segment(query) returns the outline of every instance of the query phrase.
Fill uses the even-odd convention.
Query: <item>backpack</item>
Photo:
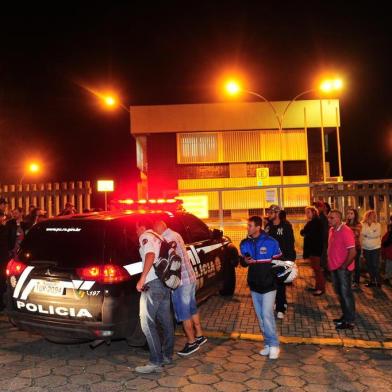
[[[161,243],[159,256],[154,264],[155,273],[162,282],[169,288],[173,290],[177,289],[181,282],[181,268],[182,260],[176,251],[177,243],[174,241],[168,242],[157,235],[153,233],[151,234],[155,235],[159,239]]]

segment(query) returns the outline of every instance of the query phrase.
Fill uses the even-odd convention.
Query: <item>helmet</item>
[[[289,283],[293,281],[298,275],[298,268],[295,262],[291,261],[273,260],[272,262],[275,272],[277,279],[283,283]]]

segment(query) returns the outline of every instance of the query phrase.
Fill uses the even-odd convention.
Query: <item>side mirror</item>
[[[211,235],[212,239],[218,240],[222,239],[223,235],[223,231],[218,229],[213,229]]]

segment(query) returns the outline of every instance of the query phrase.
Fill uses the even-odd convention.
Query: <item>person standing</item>
[[[375,210],[370,210],[365,213],[362,223],[362,230],[361,234],[363,254],[367,264],[368,271],[370,278],[369,282],[365,285],[368,287],[381,287],[381,281],[379,268],[381,244],[381,225],[377,221]]]
[[[332,279],[335,291],[338,296],[340,302],[342,313],[341,317],[333,320],[336,325],[336,329],[353,329],[355,318],[355,301],[351,286],[352,278],[352,272],[355,266],[354,260],[356,254],[354,233],[349,227],[342,222],[342,213],[337,210],[332,210],[327,217],[330,225],[328,253],[328,267],[331,272]]]
[[[382,241],[382,253],[383,257],[385,260],[385,283],[390,286],[392,286],[392,216],[390,216],[389,222],[388,229],[387,233],[383,236]]]
[[[145,365],[136,367],[135,371],[142,374],[155,373],[161,373],[163,370],[163,364],[171,364],[174,347],[174,330],[170,307],[170,290],[156,275],[153,265],[157,260],[159,256],[162,239],[150,229],[150,222],[145,219],[140,219],[136,224],[136,229],[139,239],[143,270],[135,288],[141,293],[140,302],[140,319],[142,331],[146,337],[150,352],[150,361]],[[161,343],[157,327],[158,321],[163,330],[163,342]]]
[[[356,251],[355,262],[355,267],[353,288],[359,288],[360,284],[361,264],[360,265],[361,250],[361,246],[360,239],[362,227],[361,223],[359,222],[359,218],[358,211],[354,208],[349,207],[346,212],[346,224],[353,232],[355,240],[355,247]]]
[[[287,260],[292,261],[296,261],[296,256],[294,235],[292,226],[286,219],[282,219],[282,211],[278,205],[271,205],[267,211],[267,215],[268,221],[264,229],[267,234],[278,241],[282,255],[281,260],[285,261]],[[286,289],[286,283],[278,281],[277,283],[276,306],[277,318],[283,319],[287,308]]]
[[[276,295],[276,279],[272,267],[272,259],[279,259],[282,255],[277,241],[262,231],[262,218],[258,216],[252,216],[248,221],[247,227],[248,237],[240,242],[241,259],[241,265],[248,268],[248,273],[247,280],[251,293],[254,308],[259,322],[260,328],[264,336],[265,347],[258,353],[263,356],[269,356],[270,359],[277,359],[280,352],[274,314],[274,306]]]
[[[303,256],[304,259],[309,259],[315,278],[315,287],[308,287],[307,290],[312,291],[314,296],[321,296],[325,291],[325,278],[320,263],[323,250],[323,225],[318,216],[318,212],[316,208],[310,206],[305,208],[305,212],[307,223],[301,231],[300,234],[304,237]]]
[[[8,229],[8,247],[10,258],[15,257],[20,247],[20,245],[25,235],[23,217],[23,211],[21,207],[16,207],[12,212],[12,219],[7,221],[6,225]]]
[[[329,272],[327,267],[328,261],[327,251],[328,249],[328,242],[329,230],[328,215],[331,209],[328,203],[322,201],[318,201],[313,204],[317,208],[319,218],[322,224],[323,230],[322,241],[323,239],[323,247],[321,256],[320,261],[320,265],[322,269],[325,279],[329,279]]]
[[[196,276],[194,271],[184,242],[180,234],[167,227],[166,222],[159,220],[154,223],[153,228],[155,232],[163,237],[169,243],[174,241],[176,244],[176,251],[181,259],[181,283],[179,287],[172,291],[172,301],[175,315],[177,322],[182,322],[183,327],[187,340],[184,348],[180,351],[176,353],[181,356],[187,356],[199,350],[200,346],[207,342],[207,338],[203,334],[196,301]]]

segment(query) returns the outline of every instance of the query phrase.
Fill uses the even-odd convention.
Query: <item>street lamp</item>
[[[233,96],[237,95],[242,92],[252,95],[267,103],[273,112],[277,121],[279,134],[280,158],[280,183],[281,187],[279,192],[282,205],[283,205],[283,186],[284,180],[283,165],[282,144],[283,122],[286,114],[289,108],[296,100],[305,95],[311,93],[321,91],[325,93],[330,93],[334,91],[341,90],[343,87],[343,81],[339,78],[335,78],[331,79],[323,80],[318,89],[314,88],[306,90],[298,94],[288,102],[281,115],[279,114],[276,108],[271,101],[270,101],[262,95],[256,92],[242,88],[239,82],[232,79],[226,82],[225,87],[226,92],[230,95]],[[323,123],[321,126],[322,136],[323,166],[323,176],[324,182],[326,181],[325,170],[325,161],[324,130]],[[339,170],[339,177],[342,177],[340,150],[340,137],[338,131],[337,135]],[[320,115],[322,119],[322,102],[320,97]]]
[[[26,176],[30,174],[34,175],[38,174],[41,170],[41,166],[38,162],[32,161],[34,162],[29,162],[26,166],[24,171],[22,177],[20,178],[19,185],[22,185],[23,181]]]

